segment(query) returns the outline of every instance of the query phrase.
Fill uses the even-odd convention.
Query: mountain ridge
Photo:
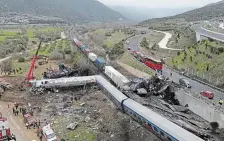
[[[131,20],[141,21],[152,18],[158,18],[168,16],[170,16],[185,12],[197,8],[195,7],[191,7],[173,8],[151,8],[141,7],[123,6],[108,6],[112,9],[119,12],[123,15]],[[166,11],[168,12],[163,12]]]
[[[165,17],[161,18],[154,18],[146,20],[143,21],[138,24],[140,25],[147,25],[154,22],[166,22],[167,20],[176,19],[183,19],[183,21],[190,22],[194,21],[209,20],[215,18],[225,17],[224,16],[224,1],[220,1],[220,2],[209,4],[200,8],[199,8],[192,10],[179,14],[172,16]]]
[[[118,12],[111,9],[98,1],[94,0],[42,0],[1,0],[0,3],[1,6],[0,11],[2,13],[12,12],[29,14],[42,15],[47,16],[58,17],[69,20],[76,21],[113,21],[121,19],[127,19],[127,18]]]

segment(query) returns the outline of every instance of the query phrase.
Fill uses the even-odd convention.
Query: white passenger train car
[[[88,84],[96,83],[96,81],[95,76],[84,76],[80,77],[72,77],[66,78],[50,79],[36,80],[30,81],[34,88],[35,87],[37,88],[42,87],[46,88],[63,87],[67,87],[80,86]]]
[[[130,82],[128,79],[119,72],[112,67],[110,66],[105,66],[105,73],[119,88],[123,88],[121,87],[128,85]]]
[[[189,132],[181,127],[170,121],[158,114],[154,112],[150,109],[138,103],[131,99],[126,99],[123,104],[125,112],[126,113],[131,116],[137,121],[147,128],[150,132],[152,132],[159,137],[164,140],[171,141],[205,141],[200,138]]]
[[[125,100],[129,97],[126,96],[122,93],[110,83],[104,78],[103,77],[99,75],[100,76],[96,76],[96,80],[97,84],[108,97],[109,98],[122,110],[123,110],[123,107],[121,106],[124,100]]]

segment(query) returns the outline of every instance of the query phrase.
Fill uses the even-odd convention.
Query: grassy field
[[[107,37],[107,38],[105,42],[105,44],[108,48],[112,48],[115,44],[119,42],[127,36],[123,33],[125,32],[116,32],[111,35],[113,36]]]
[[[4,42],[4,40],[5,40],[7,36],[0,36],[0,43]]]
[[[174,36],[177,36],[172,33],[173,37],[172,35],[172,39],[171,37],[168,44],[168,47],[173,48],[177,48],[182,49],[187,47],[191,45],[196,43],[196,36],[194,32],[190,32],[189,34],[187,33],[186,35],[182,36],[180,34],[180,37],[177,41],[176,43],[176,37]]]
[[[202,26],[204,27],[203,28],[207,29],[211,31],[222,33],[224,33],[224,30],[222,28],[216,27],[219,25],[210,26],[206,24]]]
[[[151,48],[156,42],[156,44],[160,41],[162,40],[165,35],[162,33],[156,32],[151,33],[150,35],[146,36],[147,41],[149,42],[149,47]]]
[[[37,31],[42,33],[46,33],[58,31],[62,31],[63,29],[64,28],[50,27],[45,27],[36,29],[34,28],[29,27],[27,30],[27,33],[24,35],[27,35],[29,39],[33,38],[34,36],[34,32]],[[1,30],[0,31],[0,43],[2,43],[5,39],[7,37],[19,36],[18,33],[22,31],[19,29],[11,30],[13,29],[3,29]]]
[[[141,64],[127,52],[123,54],[123,55],[119,60],[119,61],[132,67],[148,74],[153,75],[154,73],[154,71],[149,68],[144,66]]]
[[[58,31],[62,31],[63,29],[64,28],[50,27],[44,27],[42,28],[37,28],[39,29],[32,28],[28,28],[27,31],[27,35],[29,39],[34,37],[34,32],[36,32],[36,31],[40,33],[46,33]]]
[[[216,82],[218,77],[222,82],[222,79],[224,75],[224,70],[223,66],[224,58],[224,53],[216,54],[211,53],[210,48],[208,47],[206,48],[205,44],[202,44],[200,43],[196,45],[196,49],[195,50],[194,45],[184,50],[186,51],[180,53],[180,55],[177,55],[169,60],[168,63],[169,66],[174,67],[180,69],[184,69],[190,73],[196,73],[193,75],[199,74],[199,76],[205,79],[210,79],[209,77],[210,75],[214,77],[210,78]],[[224,45],[218,45],[214,42],[209,42],[208,44],[216,48],[218,47],[222,47]],[[213,58],[208,58],[207,54],[208,55],[209,55]],[[198,52],[200,53],[196,53],[196,50],[200,51]],[[209,66],[208,72],[207,70],[207,66]],[[185,60],[185,53],[186,52],[186,59]],[[192,61],[191,59],[192,57]],[[204,76],[203,74],[204,72]]]
[[[59,41],[55,41],[54,43],[47,44],[41,47],[39,51],[39,55],[49,56],[50,55],[52,51],[56,49],[57,51],[58,47],[59,44],[61,41],[63,50],[65,48],[67,44],[70,44],[71,48],[73,47],[71,42],[69,42],[65,40],[57,40]],[[36,50],[33,50],[29,52],[32,54],[35,54]],[[55,47],[54,45],[55,43]]]
[[[5,30],[0,30],[0,43],[4,42],[4,40],[8,37],[17,36],[19,31],[18,30],[12,31],[13,30],[8,31],[4,29]]]
[[[95,34],[99,35],[103,35],[104,36],[106,32],[108,32],[112,30],[102,29],[97,29],[99,30],[95,30],[94,33]]]

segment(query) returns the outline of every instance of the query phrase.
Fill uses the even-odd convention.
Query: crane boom
[[[41,39],[36,52],[32,60],[28,74],[26,78],[27,81],[28,79],[28,81],[34,78],[33,74],[33,70],[36,62],[38,53],[41,46],[42,40],[43,39]]]

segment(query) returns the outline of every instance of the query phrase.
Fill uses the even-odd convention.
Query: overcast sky
[[[106,5],[115,6],[134,6],[143,7],[160,8],[171,8],[188,7],[201,7],[208,4],[220,1],[222,0],[98,0]]]

